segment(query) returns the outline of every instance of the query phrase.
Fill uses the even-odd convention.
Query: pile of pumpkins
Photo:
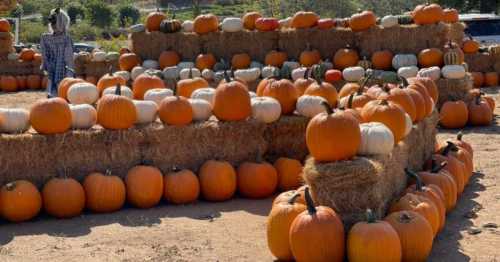
[[[300,161],[288,158],[280,158],[272,165],[259,159],[254,162],[244,162],[236,169],[228,162],[216,160],[209,160],[200,167],[198,175],[187,169],[183,170],[175,168],[163,175],[161,171],[155,167],[147,165],[136,166],[129,170],[124,179],[109,172],[103,173],[95,172],[88,175],[81,184],[76,180],[63,175],[52,178],[46,182],[40,193],[37,187],[27,180],[19,180],[3,185],[0,189],[0,217],[11,222],[20,222],[27,221],[38,215],[42,207],[48,215],[58,218],[70,218],[80,215],[86,207],[89,212],[100,213],[109,213],[117,211],[127,202],[134,207],[144,209],[151,208],[159,204],[162,199],[169,203],[176,205],[190,204],[196,202],[200,195],[207,201],[218,202],[230,200],[238,192],[243,197],[253,199],[266,198],[272,196],[277,190],[284,191],[298,188],[302,182],[302,165]]]
[[[19,75],[15,76],[11,75],[6,75],[0,76],[0,90],[4,92],[13,92],[25,90],[38,90],[45,89],[47,86],[48,80],[46,76],[43,76],[34,74],[32,75]]]
[[[404,170],[408,176],[409,185],[399,198],[391,203],[387,216],[380,221],[371,210],[367,210],[366,220],[356,223],[346,235],[341,216],[331,208],[315,204],[307,187],[282,193],[274,201],[267,221],[267,239],[269,250],[279,261],[345,261],[346,257],[350,261],[426,261],[431,251],[434,239],[445,226],[446,214],[452,211],[470,178],[473,170],[473,153],[471,145],[462,140],[462,134],[455,140],[437,145],[436,152],[426,164],[424,171],[416,173],[408,169]]]
[[[465,127],[466,125],[475,126],[488,126],[492,123],[496,106],[495,98],[486,95],[478,89],[474,89],[470,91],[471,101],[467,103],[461,100],[453,101],[448,101],[443,104],[440,110],[440,126],[446,129],[459,129]]]
[[[425,4],[417,6],[410,14],[398,16],[389,15],[379,19],[372,11],[364,11],[354,14],[348,18],[342,19],[322,18],[314,12],[308,11],[299,11],[291,17],[281,20],[271,17],[264,17],[258,12],[248,12],[242,18],[236,17],[226,17],[220,23],[217,16],[210,14],[205,14],[197,16],[194,21],[188,20],[183,22],[179,20],[175,19],[175,13],[171,18],[167,18],[167,15],[159,10],[151,13],[146,17],[145,24],[141,24],[135,25],[130,28],[130,32],[142,32],[146,31],[151,32],[160,31],[164,33],[191,32],[201,35],[219,31],[231,33],[245,30],[265,32],[278,30],[291,29],[305,29],[316,28],[320,30],[329,30],[336,27],[341,28],[349,28],[355,32],[359,32],[367,30],[378,25],[384,28],[388,28],[403,24],[432,25],[440,22],[449,23],[455,23],[459,21],[458,11],[454,9],[443,9],[439,4]]]

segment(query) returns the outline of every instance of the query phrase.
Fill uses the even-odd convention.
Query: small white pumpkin
[[[145,32],[146,30],[145,26],[142,24],[135,24],[137,25],[133,25],[129,27],[129,31],[132,33],[136,33]]]
[[[192,107],[193,113],[193,120],[196,121],[205,121],[209,119],[212,115],[212,106],[208,101],[201,99],[194,99],[190,98],[189,101]]]
[[[106,61],[118,61],[120,56],[121,55],[117,52],[108,52],[106,56]]]
[[[300,68],[300,64],[298,62],[294,61],[286,61],[283,63],[283,67],[287,67],[291,69],[292,71],[298,68]]]
[[[126,80],[127,82],[131,80],[131,73],[127,71],[118,71],[114,73],[114,75],[119,76]]]
[[[257,120],[261,122],[267,123],[271,123],[276,121],[280,119],[281,113],[281,106],[279,102],[275,99],[270,97],[257,97],[251,99],[252,111],[252,117]]]
[[[182,31],[185,32],[193,32],[194,26],[194,22],[190,20],[187,20],[182,23]]]
[[[264,66],[266,67],[262,68],[262,73],[261,71],[262,78],[266,78],[278,75],[280,74],[280,69],[276,67],[272,66]]]
[[[180,69],[176,66],[172,66],[174,67],[167,67],[163,70],[162,74],[163,74],[164,79],[169,79],[173,80],[178,79],[180,71]]]
[[[444,78],[449,79],[462,79],[466,76],[466,72],[464,67],[461,65],[447,65],[443,67],[441,71]]]
[[[418,67],[414,66],[409,66],[405,67],[402,67],[398,69],[398,76],[406,78],[409,78],[417,76],[419,70]]]
[[[380,23],[382,27],[386,28],[390,28],[398,25],[399,24],[398,17],[391,15],[387,15],[382,18]]]
[[[90,83],[84,82],[82,83],[77,83],[72,85],[68,90],[67,95],[68,101],[72,104],[93,104],[98,100],[99,96],[99,92],[96,86]]]
[[[206,79],[204,80],[210,81],[214,79],[215,75],[214,71],[210,69],[204,69],[201,74],[202,78]]]
[[[295,81],[300,78],[304,78],[306,71],[307,73],[307,68],[305,67],[299,67],[301,68],[294,69],[292,72],[292,80]]]
[[[180,70],[184,69],[195,68],[195,63],[191,62],[189,62],[183,61],[185,62],[180,62],[177,66]]]
[[[188,79],[196,77],[201,77],[201,73],[199,69],[195,68],[184,68],[186,69],[182,69],[179,74],[181,80],[182,79]]]
[[[137,116],[136,124],[149,124],[155,121],[157,117],[158,106],[155,102],[151,101],[136,100],[132,100],[136,108]]]
[[[191,94],[191,98],[194,99],[201,99],[206,101],[213,106],[215,94],[215,89],[210,87],[205,87],[207,88],[201,88],[196,90]]]
[[[279,20],[279,28],[285,29],[283,28],[288,28],[290,27],[292,18],[291,17],[287,17],[287,18]]]
[[[441,77],[441,70],[439,67],[435,66],[433,67],[426,68],[420,69],[420,70],[417,75],[419,77],[427,77],[435,81],[439,80]]]
[[[146,71],[146,69],[140,66],[137,66],[133,68],[131,72],[131,76],[132,80],[136,80],[135,79]]]
[[[412,66],[416,66],[418,65],[418,61],[416,56],[413,54],[397,54],[393,57],[392,64],[395,69],[399,69],[403,67]]]
[[[238,32],[242,30],[243,28],[243,22],[241,18],[233,17],[227,17],[222,21],[221,26],[222,31],[227,32]]]
[[[262,63],[256,61],[252,61],[250,65],[250,68],[258,68],[262,70],[263,66],[264,67]]]
[[[360,124],[361,138],[361,143],[358,149],[358,155],[386,155],[391,153],[394,147],[394,136],[390,129],[385,125],[381,123],[377,122],[372,122],[368,123]]]
[[[7,56],[7,59],[10,61],[17,61],[19,59],[19,55],[17,53],[11,52],[13,53],[9,53]]]
[[[70,105],[70,107],[72,118],[72,128],[75,129],[89,129],[93,127],[96,123],[97,119],[97,113],[95,108],[90,105],[86,104],[83,104],[79,105]]]
[[[405,133],[404,135],[405,137],[409,135],[411,132],[413,128],[413,123],[411,118],[406,112],[405,115],[405,124],[406,128],[405,129]]]
[[[102,62],[106,61],[106,56],[107,56],[106,52],[101,51],[97,51],[93,53],[92,61],[97,62]]]
[[[247,81],[245,82],[249,83],[256,81],[259,78],[261,74],[261,70],[258,68],[252,68],[248,69],[240,69],[235,71],[234,74],[235,78],[241,79]]]
[[[256,98],[257,96],[258,95],[254,92],[253,91],[249,91],[250,98],[253,99],[251,98]]]
[[[121,86],[121,95],[127,97],[131,99],[133,99],[133,92],[129,87],[125,86]],[[112,86],[114,87],[109,87],[105,89],[102,93],[102,96],[111,94],[115,94],[116,92],[116,86]]]
[[[356,82],[361,80],[365,75],[365,70],[364,68],[359,66],[354,66],[356,67],[349,67],[344,69],[342,73],[344,80],[348,81],[349,82]]]
[[[317,96],[303,95],[298,99],[296,107],[299,114],[299,115],[311,118],[321,113],[326,111],[325,107],[321,104],[328,101],[322,97]]]
[[[142,67],[146,69],[146,70],[149,69],[159,69],[159,65],[158,61],[152,60],[145,60],[142,65]]]
[[[147,101],[151,101],[155,102],[158,106],[160,105],[161,101],[167,97],[175,95],[174,94],[174,93],[171,89],[165,88],[156,88],[147,91],[144,96],[144,100]]]
[[[7,133],[23,133],[28,130],[30,125],[29,118],[29,111],[25,109],[19,108],[7,108],[5,109],[0,109],[0,132]]]

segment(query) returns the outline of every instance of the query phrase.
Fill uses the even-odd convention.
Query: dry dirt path
[[[104,215],[88,214],[69,220],[56,220],[46,216],[42,216],[31,222],[15,225],[0,221],[0,261],[129,261],[272,261],[272,257],[267,248],[265,234],[266,217],[271,205],[271,199],[256,201],[237,199],[228,202],[215,204],[202,202],[189,206],[169,206],[164,203],[156,208],[148,210],[139,210],[128,207],[120,212]],[[500,261],[500,229],[488,228],[488,226],[500,225],[500,118],[496,117],[493,127],[466,129],[465,139],[472,144],[475,150],[475,167],[477,171],[453,212],[448,216],[446,228],[435,241],[431,261]],[[0,95],[0,106],[14,105],[26,107],[43,94],[27,92],[9,96]],[[454,136],[457,132],[441,131],[438,139],[445,139]],[[498,93],[498,88],[490,91],[490,93]],[[500,106],[495,112],[500,115]]]

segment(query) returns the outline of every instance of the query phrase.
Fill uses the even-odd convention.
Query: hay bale
[[[13,46],[13,41],[14,37],[12,33],[8,32],[0,32],[0,55],[3,56],[14,51]]]
[[[118,71],[119,69],[118,61],[115,61],[111,62],[107,61],[99,62],[92,61],[83,65],[84,67],[83,71],[80,75],[79,73],[81,69],[81,68],[76,71],[78,76],[79,75],[92,76],[97,77],[97,79],[99,79],[106,74],[109,73],[109,67],[111,66],[113,67],[113,71]]]
[[[453,41],[461,45],[465,36],[464,29],[465,31],[465,24],[460,22],[459,23],[447,24],[448,28],[448,38]]]
[[[28,61],[30,62],[18,60],[11,61],[9,60],[0,60],[0,75],[28,75],[35,74],[35,73],[39,74],[40,70],[39,69],[40,65],[35,63],[36,62]],[[37,67],[39,68],[34,68]]]
[[[473,87],[473,80],[471,75],[468,73],[464,79],[444,79],[442,78],[436,81],[437,86],[439,91],[439,96],[438,109],[447,101],[452,100],[463,100],[468,102],[468,96],[469,92]]]
[[[301,160],[305,159],[308,153],[305,138],[305,134],[308,123],[310,119],[305,117],[297,116],[282,116],[280,120],[271,124],[266,126],[264,137],[268,145],[266,154],[266,158],[273,161],[280,157],[288,157]]]
[[[465,62],[468,64],[470,73],[471,72],[489,72],[494,71],[494,65],[497,60],[489,53],[477,53],[475,54],[466,54],[465,57]]]
[[[309,158],[306,162],[304,170],[304,179],[309,186],[317,204],[324,205],[331,207],[340,214],[347,229],[357,222],[363,220],[366,209],[371,208],[379,217],[383,217],[386,213],[390,202],[399,195],[406,187],[407,179],[403,169],[409,167],[419,171],[425,161],[433,153],[438,115],[435,111],[432,116],[419,123],[406,138],[395,147],[390,155],[370,157],[357,157],[350,161],[343,161],[322,164],[316,163],[313,158]]]
[[[141,32],[139,33],[135,33],[129,34],[129,42],[128,40],[130,50],[138,55],[143,59],[151,59],[153,58],[152,53],[153,50],[151,49],[150,44],[152,41],[151,34],[147,32]]]

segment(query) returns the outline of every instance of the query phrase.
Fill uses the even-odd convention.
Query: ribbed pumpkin
[[[80,183],[74,179],[62,177],[63,178],[53,178],[46,183],[43,188],[42,193],[43,205],[45,210],[48,214],[58,218],[71,218],[80,215],[85,206],[85,193],[84,189]]]
[[[250,97],[247,86],[239,81],[232,79],[225,72],[225,82],[221,82],[217,88],[215,94],[213,106],[213,113],[220,121],[237,121],[244,120],[251,116],[252,112]]]
[[[414,123],[417,123],[421,121],[425,118],[426,114],[426,106],[425,101],[422,96],[417,90],[405,88],[404,91],[408,93],[412,99],[415,105],[416,111],[416,118]]]
[[[437,104],[439,100],[439,91],[437,87],[435,82],[430,78],[426,77],[414,77],[416,78],[411,78],[407,79],[410,84],[415,84],[424,86],[427,90],[429,95],[433,100],[435,104]]]
[[[140,65],[141,64],[141,60],[139,56],[134,53],[124,53],[126,54],[122,54],[119,59],[119,66],[120,70],[125,71],[130,71],[135,67]]]
[[[150,32],[159,31],[160,29],[161,22],[166,18],[165,14],[160,11],[159,8],[154,12],[149,13],[147,17],[146,18],[146,23],[145,25],[148,31]]]
[[[480,72],[471,72],[472,77],[474,82],[474,86],[475,88],[479,88],[482,87],[485,81],[485,78],[484,73]]]
[[[433,234],[436,237],[441,221],[439,212],[435,204],[431,200],[426,197],[417,195],[411,193],[407,193],[402,197],[391,205],[389,213],[391,213],[405,210],[408,211],[414,211],[418,213],[424,217],[428,221],[432,228]]]
[[[309,151],[316,161],[323,162],[329,162],[349,159],[355,156],[361,141],[361,135],[358,120],[348,113],[341,111],[333,112],[329,104],[323,103],[327,112],[316,115],[308,124],[306,132],[306,143]]]
[[[181,59],[179,54],[175,51],[171,50],[166,50],[168,51],[164,51],[160,54],[159,61],[160,69],[165,69],[166,67],[170,67],[175,66],[179,63]]]
[[[354,32],[358,32],[367,30],[376,25],[376,21],[377,19],[375,15],[372,11],[362,11],[364,12],[357,13],[352,15],[349,21],[349,26]]]
[[[213,69],[214,65],[216,64],[216,60],[214,55],[210,53],[206,52],[203,52],[196,57],[195,64],[196,68],[197,68],[201,71],[203,71],[205,69]]]
[[[175,33],[181,31],[182,27],[182,23],[180,20],[176,19],[175,20],[176,15],[174,11],[172,18],[171,16],[171,19],[165,19],[161,22],[160,27],[160,31],[164,33]]]
[[[202,15],[197,16],[194,21],[193,28],[194,32],[198,34],[205,34],[218,31],[219,23],[217,16],[216,16],[212,14],[206,14]]]
[[[338,50],[337,51],[334,56],[333,59],[334,64],[336,69],[342,70],[346,68],[356,66],[358,63],[360,58],[358,52],[350,47],[348,44],[346,47]]]
[[[295,80],[294,85],[296,87],[297,91],[299,94],[299,96],[302,96],[307,88],[312,84],[317,82],[316,81],[316,80],[310,77],[309,72],[310,72],[310,68],[307,68],[304,74],[304,77],[298,78],[299,79]]]
[[[388,70],[392,69],[392,61],[394,56],[392,52],[388,50],[380,50],[382,51],[377,51],[373,53],[371,57],[372,67],[377,70]]]
[[[344,260],[345,247],[344,232],[344,227],[340,218],[333,209],[325,206],[315,206],[312,200],[309,192],[309,188],[305,188],[305,196],[307,204],[307,210],[298,215],[294,220],[290,228],[289,234],[290,246],[293,256],[297,262],[306,261],[318,261],[340,262]]]
[[[379,99],[385,99],[394,103],[398,105],[409,115],[412,122],[415,122],[416,118],[416,106],[411,96],[399,86],[399,87],[394,88],[387,91],[389,92],[381,94],[378,98]]]
[[[265,65],[269,66],[282,67],[284,62],[288,59],[288,57],[287,53],[278,49],[277,50],[273,50],[267,53],[265,57]]]
[[[23,48],[19,54],[19,59],[23,61],[33,61],[35,54],[36,54],[34,50],[30,48]]]
[[[131,99],[121,95],[121,86],[119,83],[116,88],[115,94],[106,95],[101,98],[98,102],[97,107],[97,123],[107,129],[119,130],[122,129],[127,129],[133,126],[137,119],[137,114],[135,106]]]
[[[282,114],[292,114],[295,110],[296,104],[299,94],[293,83],[287,79],[280,79],[282,80],[269,81],[267,85],[263,88],[262,92],[262,96],[266,96],[274,98],[280,103],[281,107]]]
[[[307,42],[306,49],[300,53],[299,61],[301,65],[305,66],[306,67],[310,67],[314,65],[319,63],[321,59],[321,55],[319,51],[315,49],[312,49],[310,44],[308,43]]]
[[[450,153],[455,149],[453,145],[448,145],[447,147],[437,154],[434,154],[431,159],[427,161],[426,165],[428,168],[432,168],[433,164],[432,164],[434,160],[438,164],[447,163],[445,168],[449,173],[455,181],[457,186],[457,196],[460,196],[464,189],[466,182],[466,174],[465,165],[453,155]]]
[[[462,50],[458,45],[458,44],[450,40],[445,45],[443,49],[444,54],[443,56],[444,64],[447,65],[462,65],[464,62],[464,54]]]
[[[412,16],[415,24],[422,25],[426,25],[438,23],[438,22],[443,21],[444,15],[442,7],[437,4],[422,4],[424,5],[420,5],[416,6],[416,7],[412,13]]]
[[[289,190],[296,189],[303,183],[302,174],[303,167],[300,161],[294,159],[282,157],[275,161],[274,166],[277,172],[278,176],[278,187],[281,191],[285,191]]]
[[[402,253],[402,261],[426,261],[432,249],[433,241],[433,236],[432,227],[424,217],[417,213],[412,211],[401,211],[399,212],[395,212],[387,216],[384,220],[392,226],[398,234],[400,240]]]
[[[426,87],[422,84],[419,82],[415,81],[411,83],[405,83],[406,88],[410,89],[414,89],[420,93],[424,101],[425,105],[425,116],[429,116],[433,112],[434,108],[434,102],[429,94]],[[404,78],[403,79],[404,82],[407,82]]]
[[[20,76],[16,76],[16,82],[18,91],[19,90],[25,90],[27,87],[27,76],[18,75]],[[3,86],[0,79],[0,87],[2,87]],[[2,88],[1,88],[2,90],[4,89]]]
[[[469,114],[467,106],[463,101],[460,100],[456,101],[446,101],[442,106],[440,110],[440,125],[445,128],[455,129],[464,127],[467,123]]]
[[[426,68],[436,66],[441,67],[443,64],[443,52],[438,48],[428,48],[419,52],[418,57],[418,62],[420,67],[422,68]]]
[[[126,84],[126,80],[120,76],[118,75],[113,74],[112,69],[110,66],[110,72],[99,79],[99,80],[97,84],[97,88],[99,92],[100,95],[102,95],[103,91],[108,88],[117,86],[119,84],[123,86],[127,85]]]
[[[446,211],[449,212],[455,207],[457,199],[457,185],[454,179],[449,172],[444,169],[448,163],[443,162],[439,165],[433,160],[430,170],[425,172],[419,172],[418,175],[426,185],[430,185],[434,184],[440,188],[444,195],[445,205]]]
[[[193,120],[193,109],[187,98],[176,96],[172,96],[167,98],[163,99],[159,106],[158,113],[160,120],[165,124],[177,126],[181,126],[190,124]]]
[[[462,42],[462,49],[465,54],[474,54],[478,52],[480,47],[480,43],[476,41],[469,35],[468,35],[466,40]]]
[[[290,228],[295,218],[304,211],[306,210],[306,206],[302,203],[298,203],[297,200],[301,195],[297,192],[293,192],[291,196],[287,196],[287,201],[276,202],[273,206],[267,220],[267,241],[269,249],[276,258],[283,261],[289,261],[294,259],[290,246],[289,237]]]
[[[232,68],[236,70],[239,69],[246,69],[250,67],[251,61],[251,57],[246,53],[241,53],[233,55],[231,62]]]
[[[13,76],[0,76],[0,86],[2,91],[7,92],[15,92],[18,90],[17,81],[15,77]]]
[[[493,119],[493,114],[489,103],[480,97],[482,96],[476,96],[473,101],[470,102],[468,106],[468,111],[469,115],[468,120],[469,124],[475,126],[489,126],[491,123]]]
[[[400,240],[397,232],[388,222],[376,220],[375,214],[371,210],[367,210],[367,217],[366,221],[359,222],[354,225],[349,232],[347,238],[347,257],[349,261],[354,262],[376,261],[395,262],[401,261],[402,253]],[[382,246],[384,250],[380,250]]]
[[[278,175],[276,170],[271,164],[262,161],[262,160],[259,154],[256,162],[246,162],[240,165],[237,171],[237,175],[238,189],[239,193],[244,197],[255,199],[265,198],[271,196],[275,191],[277,187],[278,183]]]
[[[486,72],[484,75],[485,80],[484,81],[485,86],[490,87],[494,87],[499,85],[499,80],[498,73],[494,72]]]
[[[256,12],[249,12],[245,14],[242,19],[243,21],[243,25],[245,29],[253,31],[254,30],[255,30],[255,21],[263,16],[260,13]]]
[[[198,199],[200,192],[200,185],[198,177],[190,170],[181,170],[174,168],[171,173],[167,173],[164,177],[164,199],[171,203],[176,204],[188,204],[194,202]]]
[[[134,99],[139,100],[143,100],[144,98],[144,94],[148,91],[152,89],[163,88],[165,88],[165,84],[163,80],[157,76],[153,74],[150,74],[146,72],[135,79],[133,83],[132,88],[134,96]]]
[[[0,188],[0,216],[8,221],[17,223],[20,222],[27,221],[35,217],[39,212],[42,206],[42,197],[35,185],[28,181],[24,180],[18,180],[6,184]]]
[[[217,202],[224,201],[231,199],[236,191],[237,187],[237,176],[236,172],[230,163],[221,161],[211,160],[204,163],[200,169],[199,174],[202,195],[206,200],[211,201]]]
[[[308,11],[298,11],[292,18],[290,25],[293,28],[299,29],[303,29],[310,28],[316,26],[318,22],[320,17],[316,13]]]
[[[128,171],[125,181],[127,196],[127,201],[135,207],[144,209],[152,207],[159,203],[163,195],[163,177],[161,171],[155,167],[141,165],[133,168]]]
[[[92,173],[85,178],[83,185],[86,197],[86,207],[93,212],[102,213],[109,213],[117,211],[124,205],[126,198],[126,188],[124,182],[120,177],[112,175],[110,171],[108,171],[104,174],[100,173]]]
[[[60,98],[52,98],[48,99],[42,99],[37,101],[32,107],[30,113],[30,122],[32,126],[38,133],[46,135],[53,134],[63,133],[69,130],[71,126],[72,117],[71,116],[71,111],[67,102]]]
[[[361,115],[365,123],[366,122],[380,122],[386,125],[393,133],[396,144],[405,137],[406,123],[405,113],[401,107],[392,102],[385,100],[376,100],[368,103],[364,106],[361,112]]]

